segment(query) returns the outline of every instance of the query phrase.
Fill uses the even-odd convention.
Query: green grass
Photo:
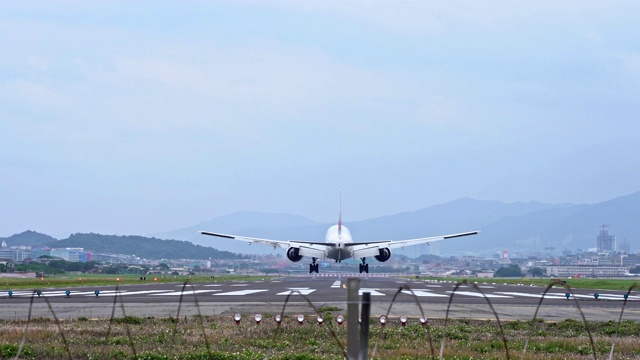
[[[26,279],[18,278],[0,278],[0,287],[6,291],[20,289],[57,288],[87,286],[103,286],[133,284],[168,283],[183,283],[187,281],[191,283],[211,283],[229,281],[250,281],[270,279],[272,276],[221,275],[204,275],[195,275],[189,276],[175,275],[141,275],[146,276],[146,280],[140,280],[140,275],[131,274],[119,275],[87,274],[79,275],[62,275],[48,276],[44,278],[30,278]]]
[[[186,281],[193,283],[208,283],[228,281],[250,281],[270,279],[275,276],[219,275],[199,275],[186,276],[180,275],[146,275],[146,281],[140,281],[140,275],[135,274],[119,275],[85,274],[79,275],[64,275],[48,276],[42,279],[38,278],[21,279],[11,278],[0,278],[0,288],[6,290],[48,288],[57,288],[85,286],[111,286],[120,284],[165,283],[182,283]],[[640,279],[593,279],[581,278],[579,279],[562,279],[572,288],[603,290],[627,290],[635,284],[639,287],[633,290],[640,291]],[[548,286],[553,280],[549,278],[496,278],[492,279],[464,278],[420,277],[419,280],[432,281],[451,281],[456,282],[467,281],[471,283],[477,282],[478,284],[487,283],[535,285],[536,286]]]
[[[635,291],[640,291],[640,280],[636,279],[621,279],[579,278],[575,279],[561,278],[572,288],[603,290],[628,290],[631,286],[636,285]],[[528,286],[532,285],[539,286],[546,286],[554,281],[550,278],[493,278],[489,279],[481,278],[459,278],[437,277],[421,277],[418,279],[429,281],[448,281],[459,282],[466,281],[470,283],[474,283],[483,284],[481,283],[512,284],[522,284]]]
[[[178,321],[164,319],[130,317],[114,320],[110,326],[108,320],[61,321],[71,358],[112,359],[233,359],[241,360],[268,359],[296,359],[303,360],[342,359],[346,345],[347,327],[328,323],[321,326],[311,322],[301,326],[297,324],[293,316],[286,316],[280,328],[272,321],[257,325],[251,321],[243,321],[237,326],[230,316],[183,317]],[[445,329],[443,320],[433,320],[428,328],[414,322],[404,327],[397,321],[391,321],[383,328],[372,319],[369,343],[370,354],[376,348],[375,358],[397,360],[430,358],[432,346],[437,359],[442,340],[444,342],[444,359],[501,359],[506,357],[505,346],[496,321],[451,320]],[[583,359],[593,354],[584,323],[571,320],[558,322],[524,321],[506,322],[504,327],[510,358],[527,359]],[[28,359],[51,358],[67,358],[67,350],[53,321],[40,321],[30,323],[22,358]],[[640,323],[625,320],[621,325],[620,336],[616,339],[615,358],[638,358],[640,354],[637,339],[640,334]],[[15,357],[26,326],[25,321],[0,321],[0,358]],[[608,355],[617,325],[613,322],[589,322],[586,325],[592,333],[597,357],[602,359]],[[530,328],[534,329],[526,353],[522,353]],[[330,328],[334,331],[340,344],[330,335]]]

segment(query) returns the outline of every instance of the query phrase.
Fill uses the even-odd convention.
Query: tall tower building
[[[622,241],[618,247],[618,250],[627,254],[631,254],[630,244],[628,240],[626,238],[622,240]]]
[[[609,225],[604,225],[604,224],[600,227],[602,228],[597,238],[597,253],[606,252],[612,252],[616,251],[616,241],[614,235],[610,235],[606,229]]]

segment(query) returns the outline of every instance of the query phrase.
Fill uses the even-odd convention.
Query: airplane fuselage
[[[336,244],[328,248],[326,257],[334,260],[337,262],[351,258],[353,256],[352,251],[347,248],[344,244],[353,242],[350,232],[345,226],[341,225],[334,225],[328,229],[325,235],[325,242],[327,243]]]

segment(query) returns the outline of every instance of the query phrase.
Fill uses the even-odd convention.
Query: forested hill
[[[8,246],[33,245],[40,245],[52,242],[57,240],[55,238],[48,235],[29,230],[28,230],[21,233],[12,235],[12,236],[5,238],[0,238],[0,242],[5,241]]]
[[[212,248],[193,244],[187,241],[165,240],[140,236],[128,236],[106,235],[91,233],[78,233],[72,235],[66,239],[47,243],[48,246],[59,248],[68,248],[79,247],[99,253],[130,254],[147,259],[176,259],[180,258],[187,259],[237,259],[243,256],[227,251],[222,251]]]

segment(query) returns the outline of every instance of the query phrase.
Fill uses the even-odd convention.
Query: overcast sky
[[[338,191],[342,189],[344,222],[417,209],[463,197],[493,200],[592,203],[640,190],[640,2],[630,1],[470,1],[322,1],[155,2],[4,1],[0,17],[0,237],[30,229],[60,237],[73,233],[144,234],[188,226],[240,210],[293,213],[328,223],[337,219]]]

